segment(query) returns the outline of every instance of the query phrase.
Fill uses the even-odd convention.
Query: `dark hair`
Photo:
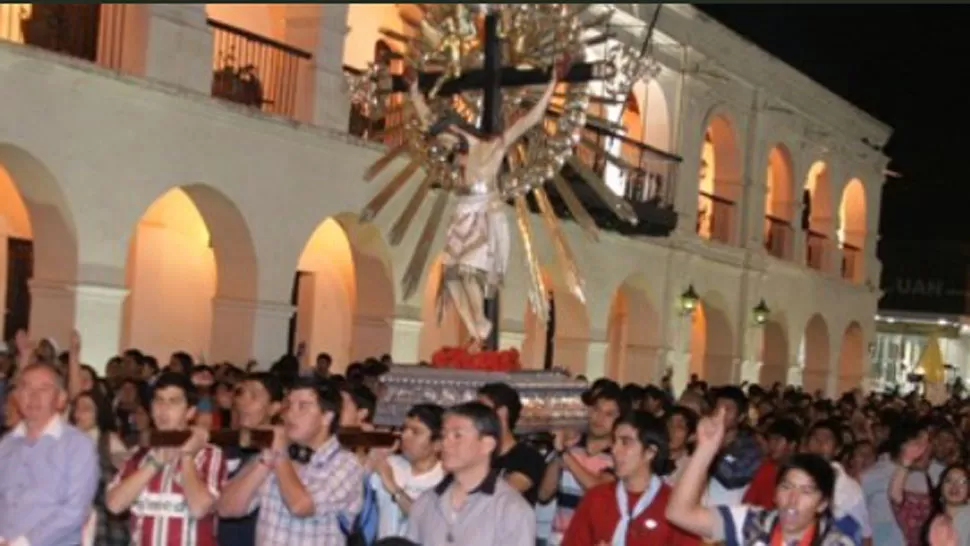
[[[72,405],[74,408],[80,398],[85,397],[90,399],[95,408],[95,419],[98,430],[102,433],[108,433],[117,431],[116,420],[112,406],[108,398],[96,390],[87,390],[77,395]],[[72,424],[76,424],[73,407],[70,418]]]
[[[603,377],[595,380],[587,390],[582,393],[581,398],[584,403],[588,406],[593,405],[595,396],[605,388],[615,388],[620,391],[618,383],[608,378]]]
[[[194,407],[198,404],[199,396],[197,389],[189,377],[183,374],[175,372],[163,372],[154,383],[152,399],[154,394],[163,388],[174,387],[182,390],[189,407]],[[136,388],[138,384],[136,381]]]
[[[464,417],[472,421],[474,427],[481,436],[485,436],[492,437],[496,442],[496,450],[501,436],[501,426],[497,415],[494,410],[486,405],[476,401],[471,401],[451,407],[445,412],[445,416],[450,415]]]
[[[371,422],[373,418],[376,409],[377,399],[373,392],[365,386],[358,384],[341,383],[335,388],[342,393],[346,392],[358,410],[367,410],[366,422]]]
[[[613,401],[618,406],[620,415],[623,415],[631,411],[631,404],[628,398],[624,396],[621,389],[617,384],[613,383],[602,388],[594,392],[589,401],[589,406],[594,406],[601,400],[606,400]]]
[[[123,355],[132,359],[138,367],[142,367],[144,364],[145,357],[143,353],[137,349],[129,349],[124,351]]]
[[[194,360],[192,356],[187,353],[182,351],[172,353],[170,360],[173,360],[181,366],[180,372],[189,374],[194,366]]]
[[[242,382],[255,382],[261,384],[263,388],[268,392],[271,402],[281,402],[284,397],[284,389],[278,377],[268,372],[254,372],[244,376]]]
[[[715,389],[713,397],[714,405],[716,405],[717,401],[722,399],[732,401],[736,406],[738,410],[738,418],[744,417],[748,409],[748,399],[744,392],[740,387],[732,385],[727,385]]]
[[[149,368],[152,372],[152,374],[157,374],[159,371],[159,365],[157,359],[153,356],[144,356],[144,365]]]
[[[822,457],[814,454],[804,453],[793,454],[782,466],[777,473],[776,487],[781,484],[791,470],[801,470],[810,476],[823,499],[829,503],[828,511],[831,512],[835,486],[836,474],[831,464]]]
[[[803,438],[803,428],[793,419],[786,417],[781,417],[774,421],[766,428],[765,437],[777,436],[782,438],[789,443],[797,443]]]
[[[506,383],[498,382],[485,384],[478,391],[478,395],[488,398],[492,403],[496,411],[500,408],[504,408],[507,410],[508,420],[507,424],[510,431],[514,430],[521,413],[522,407],[521,399],[519,393],[513,388]]]
[[[674,469],[674,464],[669,455],[669,438],[666,426],[663,420],[643,411],[635,411],[619,417],[614,425],[614,432],[620,425],[628,425],[636,431],[638,440],[645,449],[652,446],[657,451],[651,462],[651,471],[654,475],[663,476],[671,473]]]
[[[319,408],[324,413],[333,413],[333,418],[330,423],[329,432],[331,434],[335,433],[339,427],[342,403],[342,399],[339,391],[327,382],[320,381],[312,377],[301,378],[295,380],[290,391],[291,393],[300,390],[309,390],[315,394]]]
[[[437,440],[441,438],[442,423],[445,410],[440,406],[433,404],[419,404],[412,407],[405,416],[416,419],[426,426],[430,430],[432,440]]]
[[[898,456],[904,444],[916,438],[927,428],[924,423],[908,417],[903,417],[896,421],[892,426],[889,437],[886,442],[886,449],[894,459]]]
[[[671,421],[674,416],[680,416],[685,420],[688,431],[688,437],[686,445],[688,454],[692,454],[697,442],[691,440],[689,436],[696,434],[696,430],[699,420],[699,416],[691,409],[685,406],[675,405],[665,414],[665,422]]]
[[[330,363],[331,365],[333,360],[331,355],[326,352],[322,352],[317,355],[316,360],[317,361],[321,360],[322,359],[326,361],[329,366]]]

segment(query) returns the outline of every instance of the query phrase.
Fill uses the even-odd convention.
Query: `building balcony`
[[[703,191],[698,191],[698,209],[696,225],[696,232],[703,238],[725,244],[732,243],[736,203],[726,198]]]
[[[115,4],[0,4],[0,39],[23,44],[99,64],[107,68],[117,69],[121,67],[126,15],[128,6]]]
[[[852,282],[859,282],[861,275],[861,261],[863,258],[862,249],[849,243],[845,242],[841,244],[841,277],[846,280]]]
[[[794,238],[794,229],[788,220],[769,215],[765,215],[764,246],[766,251],[771,255],[782,260],[787,260],[791,258]]]
[[[210,18],[206,21],[213,33],[213,74],[211,92],[212,96],[232,102],[252,107],[267,113],[291,118],[295,116],[300,85],[300,75],[313,58],[310,53],[264,36]]]
[[[823,234],[809,229],[806,233],[806,265],[810,268],[819,271],[825,271],[828,263],[828,259],[829,239]]]

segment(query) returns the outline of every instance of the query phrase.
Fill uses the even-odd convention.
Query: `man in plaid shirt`
[[[344,546],[347,540],[339,525],[341,515],[352,521],[362,509],[364,469],[353,454],[341,447],[336,436],[340,420],[341,396],[337,390],[312,378],[303,378],[289,391],[283,427],[275,429],[273,446],[245,468],[227,484],[219,501],[219,513],[224,517],[239,517],[259,508],[256,536],[258,546]]]
[[[196,427],[188,441],[181,447],[137,451],[127,460],[108,488],[106,502],[107,509],[116,515],[131,511],[131,544],[135,546],[216,546],[213,508],[225,478],[226,468],[221,449],[208,443],[208,431]],[[185,430],[194,416],[198,395],[189,378],[183,374],[168,372],[161,375],[155,384],[151,412],[156,427],[161,431]]]

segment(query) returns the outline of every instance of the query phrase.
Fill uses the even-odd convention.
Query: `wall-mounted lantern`
[[[752,318],[755,325],[762,326],[768,321],[771,311],[763,298],[762,298],[758,304],[752,309]]]
[[[682,294],[681,294],[679,302],[681,313],[684,315],[690,315],[698,306],[700,299],[692,284],[690,284],[686,291]]]

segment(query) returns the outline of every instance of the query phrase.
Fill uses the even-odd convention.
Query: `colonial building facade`
[[[135,346],[162,359],[180,348],[213,361],[268,363],[302,341],[310,353],[329,351],[340,369],[354,359],[390,352],[399,363],[427,359],[437,347],[464,341],[455,316],[436,322],[432,305],[437,271],[429,271],[417,296],[405,301],[398,286],[419,234],[413,228],[399,246],[388,245],[387,232],[407,198],[397,197],[374,223],[360,223],[358,213],[380,184],[362,182],[362,172],[382,154],[386,139],[353,116],[344,73],[363,68],[386,43],[379,28],[407,32],[398,15],[409,5],[72,5],[8,4],[0,7],[0,65],[7,83],[0,90],[6,119],[0,131],[0,287],[5,337],[27,325],[33,338],[50,337],[65,343],[74,328],[84,336],[83,359],[98,368],[118,351]],[[677,215],[669,233],[603,227],[596,243],[569,221],[564,226],[588,286],[585,303],[568,294],[553,264],[547,270],[555,304],[555,363],[577,373],[646,382],[673,368],[679,382],[692,372],[717,383],[732,380],[789,381],[832,392],[859,384],[867,367],[867,347],[873,336],[880,263],[874,254],[889,128],[687,5],[663,5],[654,49],[663,69],[654,81],[634,86],[622,119],[628,137],[682,157],[677,167],[659,167],[644,159],[636,180],[601,168],[608,185],[637,203],[665,201]],[[519,347],[528,366],[542,366],[546,326],[528,312],[522,250],[515,247],[501,300],[501,346]],[[655,6],[619,3],[609,22],[621,39],[638,45]],[[606,143],[627,157],[639,148]],[[543,246],[539,255],[551,265],[552,250]],[[664,190],[644,193],[645,180]],[[38,24],[69,19],[73,25]]]

